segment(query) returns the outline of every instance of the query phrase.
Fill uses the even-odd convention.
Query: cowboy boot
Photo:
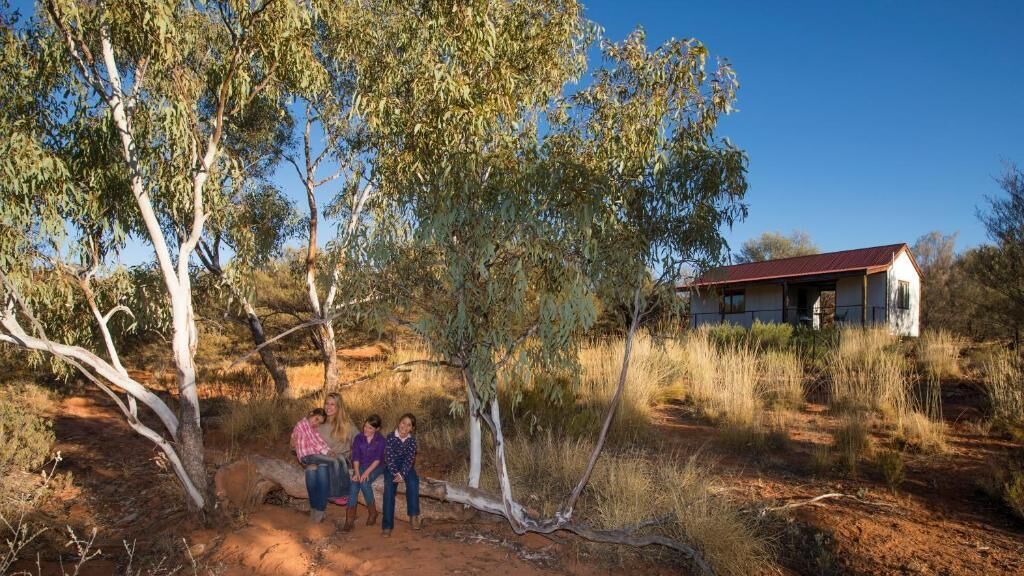
[[[366,526],[371,526],[375,525],[378,517],[378,512],[374,504],[370,504],[367,508],[368,508],[368,516],[366,522]]]
[[[410,516],[410,523],[413,530],[422,530],[422,521],[420,515]]]
[[[344,525],[341,531],[347,532],[351,531],[354,527],[355,521],[357,517],[357,509],[354,507],[346,508],[346,517]]]

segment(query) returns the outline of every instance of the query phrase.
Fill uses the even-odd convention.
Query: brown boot
[[[410,523],[413,530],[422,530],[422,523],[420,515],[410,516]]]
[[[354,527],[355,522],[357,517],[357,509],[354,507],[347,507],[346,510],[346,517],[344,525],[341,531],[347,532],[351,531]]]
[[[378,511],[372,503],[368,508],[368,516],[366,522],[366,526],[371,526],[376,525],[378,515]]]

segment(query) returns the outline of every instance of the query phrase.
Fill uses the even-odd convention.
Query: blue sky
[[[603,26],[609,39],[620,40],[638,25],[644,27],[651,47],[671,37],[695,37],[705,42],[712,54],[730,59],[741,81],[737,113],[723,120],[718,131],[749,153],[749,218],[726,233],[734,251],[747,238],[768,231],[806,230],[823,251],[902,242],[912,243],[927,231],[958,232],[958,250],[987,241],[975,212],[986,196],[1000,193],[995,180],[1007,160],[1024,166],[1024,2],[1018,0],[928,1],[782,1],[732,0],[728,2],[653,0],[592,0],[586,3],[588,17]],[[304,209],[302,188],[288,164],[282,166],[276,179]],[[121,257],[129,265],[152,257],[150,248],[133,243]],[[13,5],[29,13],[31,2],[16,0]]]
[[[929,231],[958,232],[958,250],[987,241],[975,210],[1000,189],[993,179],[1002,172],[1004,160],[1024,165],[1024,2],[983,0],[970,2],[857,0],[852,2],[732,0],[728,2],[590,0],[587,16],[603,25],[609,38],[620,39],[639,24],[647,31],[648,44],[655,45],[671,37],[697,37],[713,54],[729,58],[741,82],[737,113],[722,122],[720,132],[749,153],[749,218],[726,235],[735,250],[743,240],[765,231],[805,230],[826,251],[915,240]]]

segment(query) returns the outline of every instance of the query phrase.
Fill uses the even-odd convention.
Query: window
[[[729,290],[724,293],[722,302],[721,311],[724,314],[744,313],[745,309],[745,292],[742,290]]]
[[[903,310],[910,310],[910,283],[907,281],[899,281],[897,289],[896,300],[897,308]]]

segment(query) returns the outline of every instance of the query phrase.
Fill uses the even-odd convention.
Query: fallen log
[[[243,459],[229,463],[218,469],[214,478],[216,496],[223,504],[246,509],[262,504],[270,493],[279,489],[293,499],[308,500],[303,469],[297,464],[258,455],[251,455]],[[423,518],[438,520],[466,520],[475,513],[468,506],[498,514],[502,513],[501,503],[477,490],[450,486],[445,482],[421,476],[420,483],[421,514]],[[404,483],[398,486],[398,497],[396,501],[396,518],[407,521]],[[383,499],[383,478],[379,477],[372,486],[378,509]],[[474,502],[480,503],[481,507],[477,508]]]
[[[262,504],[269,493],[279,488],[292,498],[308,499],[303,469],[297,464],[257,455],[250,455],[244,459],[224,465],[215,474],[215,496],[223,503],[244,508]],[[638,524],[634,529],[598,529],[566,520],[550,519],[538,522],[536,511],[527,509],[516,504],[512,511],[521,520],[528,517],[537,528],[529,531],[545,534],[566,530],[590,541],[622,544],[640,547],[655,545],[672,549],[688,557],[703,574],[714,575],[714,571],[693,546],[655,534],[637,534],[635,529],[667,522],[668,518],[658,518]],[[420,499],[421,517],[425,519],[463,521],[473,516],[477,510],[507,520],[508,514],[501,499],[480,490],[456,485],[432,478],[420,477]],[[395,514],[396,519],[408,521],[404,501],[405,485],[399,483]],[[383,502],[383,479],[379,477],[373,485],[375,500]]]

